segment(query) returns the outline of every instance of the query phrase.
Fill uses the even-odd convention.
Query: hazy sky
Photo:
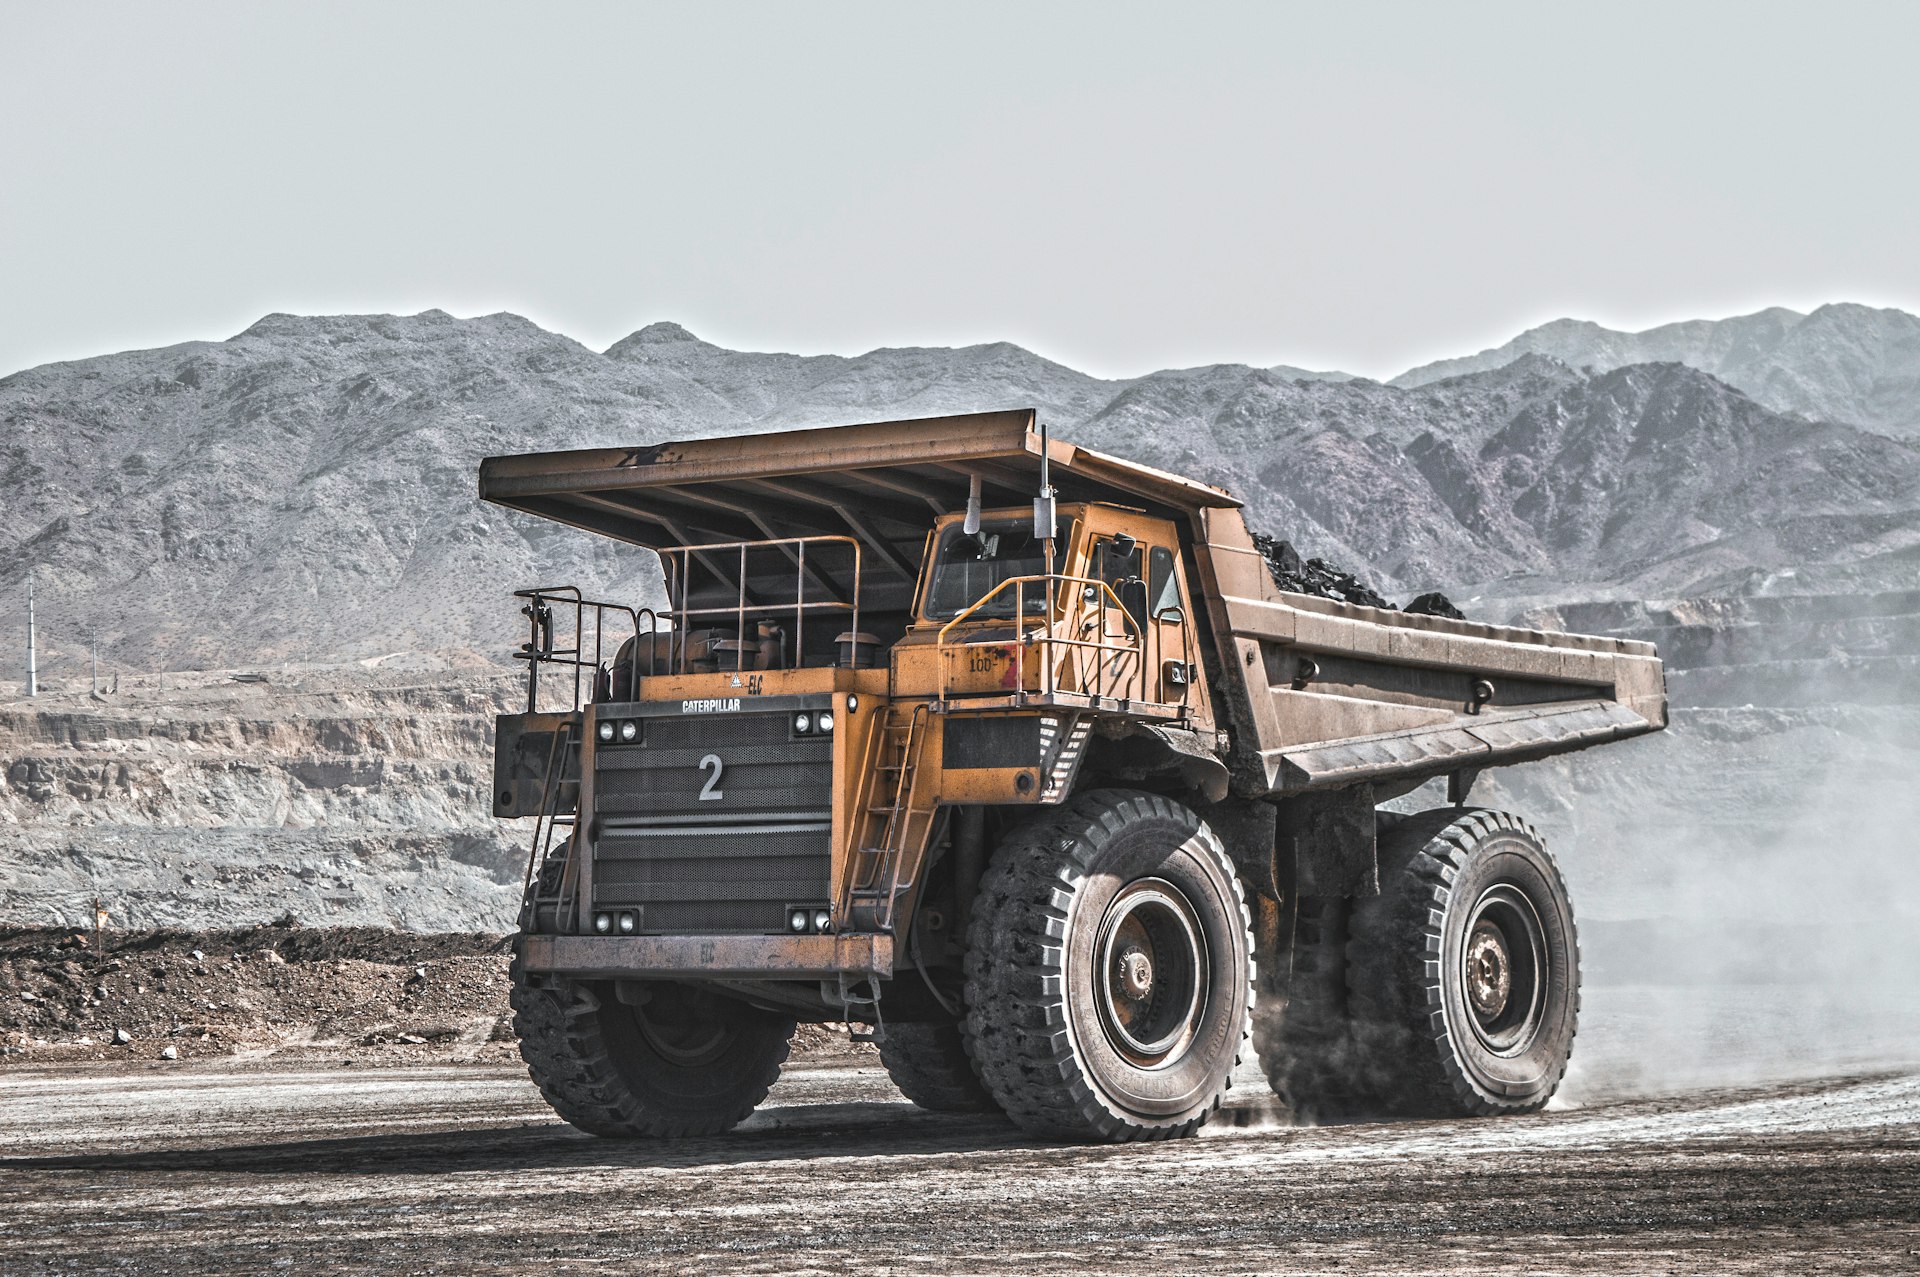
[[[1334,367],[1383,377],[1433,357],[1477,350],[1562,313],[1626,327],[1835,299],[1920,308],[1920,4],[1017,5],[89,4],[0,1],[0,371],[119,349],[233,335],[266,311],[515,311],[597,348],[660,318],[732,347],[820,352],[1008,339],[1108,376],[1219,360]]]

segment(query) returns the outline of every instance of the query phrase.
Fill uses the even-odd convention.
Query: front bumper
[[[519,943],[522,964],[530,971],[588,977],[681,979],[694,978],[827,979],[844,973],[890,977],[894,968],[893,937],[876,933],[792,936],[521,936]]]

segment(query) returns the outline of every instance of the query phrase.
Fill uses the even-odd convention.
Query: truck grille
[[[832,801],[832,739],[792,736],[790,712],[656,716],[645,719],[639,745],[600,747],[596,752],[593,804],[599,827],[593,870],[593,909],[634,911],[640,934],[784,934],[789,906],[825,904],[829,895]]]

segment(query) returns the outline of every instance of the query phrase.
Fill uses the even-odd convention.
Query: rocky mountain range
[[[1902,311],[1834,303],[1805,314],[1778,307],[1724,320],[1698,320],[1669,324],[1634,333],[1615,331],[1590,322],[1564,318],[1526,331],[1498,348],[1424,365],[1395,378],[1391,385],[1412,387],[1505,367],[1524,355],[1544,355],[1576,368],[1606,371],[1637,363],[1678,362],[1711,374],[1773,410],[1823,421],[1843,422],[1907,438],[1920,437],[1920,318]]]
[[[434,929],[510,927],[525,867],[526,830],[488,816],[489,716],[517,699],[498,658],[521,636],[510,588],[565,579],[612,596],[645,596],[656,568],[647,554],[477,503],[475,467],[488,454],[1033,405],[1067,438],[1225,484],[1247,499],[1253,525],[1357,572],[1396,601],[1438,586],[1479,617],[1656,639],[1669,663],[1675,727],[1649,740],[1492,774],[1475,799],[1529,814],[1559,850],[1584,918],[1671,921],[1586,937],[1594,970],[1714,978],[1833,967],[1836,1005],[1877,978],[1920,926],[1909,844],[1920,813],[1908,776],[1920,751],[1920,444],[1896,436],[1897,393],[1879,419],[1821,420],[1755,389],[1728,324],[1683,349],[1567,344],[1404,385],[1231,364],[1099,380],[1005,343],[957,349],[885,349],[850,358],[728,351],[663,322],[597,352],[508,314],[461,320],[433,311],[413,316],[267,317],[237,337],[47,366],[0,379],[0,642],[17,654],[23,581],[36,573],[47,691],[33,703],[17,696],[17,656],[0,663],[0,922],[83,922],[101,899],[118,926],[243,924],[282,917]],[[94,627],[115,695],[87,696],[86,645]],[[1829,308],[1779,330],[1840,331],[1859,308]],[[1864,402],[1842,379],[1817,388],[1841,406]]]
[[[534,581],[575,580],[592,589],[634,597],[652,588],[649,556],[477,503],[474,470],[482,455],[1033,405],[1067,438],[1226,485],[1248,501],[1253,525],[1355,569],[1391,597],[1439,587],[1488,615],[1568,600],[1905,589],[1920,575],[1920,445],[1871,430],[1781,412],[1684,361],[1584,367],[1543,353],[1411,386],[1230,365],[1171,370],[1121,382],[1094,378],[1005,343],[954,349],[879,349],[854,358],[727,351],[667,322],[648,326],[599,353],[507,313],[465,320],[431,310],[415,316],[269,316],[235,337],[38,367],[0,380],[0,595],[14,598],[35,571],[50,673],[75,670],[94,629],[108,670],[209,668],[426,650],[497,654],[516,632],[508,590]],[[1839,322],[1820,311],[1787,331]]]

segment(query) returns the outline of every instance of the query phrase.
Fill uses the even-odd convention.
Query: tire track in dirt
[[[934,1117],[903,1103],[868,1056],[792,1067],[767,1106],[731,1137],[660,1144],[592,1140],[554,1122],[518,1069],[498,1062],[382,1069],[195,1065],[167,1071],[121,1067],[13,1069],[0,1108],[0,1270],[9,1273],[326,1271],[356,1273],[715,1268],[751,1272],[1312,1269],[1394,1272],[1619,1270],[1880,1272],[1920,1266],[1920,1074],[1900,1074],[1628,1102],[1515,1119],[1301,1128],[1272,1124],[1252,1089],[1204,1138],[1169,1144],[1083,1147],[1036,1144],[999,1121]]]

